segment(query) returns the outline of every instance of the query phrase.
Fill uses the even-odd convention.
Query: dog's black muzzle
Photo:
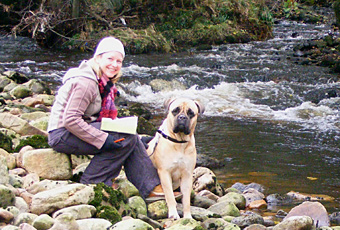
[[[177,116],[175,124],[174,129],[173,128],[174,133],[178,133],[181,132],[185,134],[186,135],[190,134],[190,120],[186,115],[182,114],[181,114]]]

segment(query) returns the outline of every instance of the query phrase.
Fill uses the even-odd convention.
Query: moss
[[[13,148],[12,147],[13,143],[12,142],[12,138],[6,135],[1,132],[0,133],[0,148],[1,148],[7,151],[8,152],[13,152]]]
[[[97,208],[97,213],[96,217],[105,219],[109,221],[113,224],[114,224],[122,220],[122,218],[117,209],[111,206],[101,206]]]
[[[104,184],[104,183],[100,183],[96,185],[94,189],[95,195],[94,199],[90,204],[95,206],[95,207],[99,206],[103,203],[108,203],[117,209],[121,208],[120,207],[120,203],[123,202],[121,201],[126,202],[126,198],[125,197],[121,191],[112,189],[111,187]]]
[[[21,140],[20,141],[19,145],[16,147],[14,151],[17,152],[19,152],[21,148],[28,145],[31,146],[36,149],[44,148],[48,148],[50,147],[48,144],[48,139],[46,136],[38,135],[35,135],[31,136]]]

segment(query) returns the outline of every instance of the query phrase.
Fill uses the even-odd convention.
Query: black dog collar
[[[163,138],[164,138],[176,143],[186,143],[189,141],[182,141],[184,140],[180,141],[171,137],[167,135],[163,132],[161,130],[157,130],[157,132],[161,134]]]

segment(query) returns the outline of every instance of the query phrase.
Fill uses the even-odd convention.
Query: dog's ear
[[[198,101],[194,101],[196,105],[198,108],[199,114],[203,114],[205,110],[205,109],[204,105],[200,102]]]
[[[170,98],[165,101],[164,102],[164,106],[166,109],[166,113],[168,113],[169,109],[169,108],[171,104],[175,99],[176,98],[172,97]]]

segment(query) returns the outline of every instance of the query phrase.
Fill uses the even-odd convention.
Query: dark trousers
[[[102,152],[92,145],[80,139],[64,128],[60,128],[49,132],[49,144],[55,151],[68,154],[81,155],[94,155],[90,163],[82,175],[80,182],[86,184],[96,184],[102,182],[109,186],[112,186],[112,180],[118,176],[123,166],[128,180],[139,190],[140,194],[143,198],[147,197],[156,185],[160,184],[160,182],[157,171],[148,156],[145,148],[138,135],[134,135],[110,132],[110,135],[114,136],[116,139],[125,138],[125,140],[121,142],[122,148],[117,149],[107,152],[108,151]],[[100,125],[100,121],[90,124],[99,129]]]

